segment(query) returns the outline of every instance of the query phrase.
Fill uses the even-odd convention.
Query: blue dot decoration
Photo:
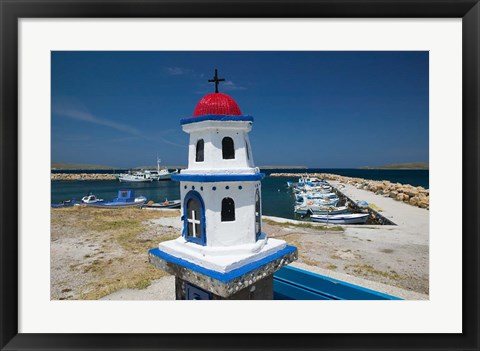
[[[242,186],[238,186],[238,189],[241,190],[242,190]]]
[[[187,189],[187,186],[185,184],[184,189]]]
[[[195,186],[192,186],[192,190],[195,190]]]
[[[213,190],[215,191],[216,189],[215,185],[212,189]]]
[[[229,188],[229,186],[224,187],[228,190]]]
[[[203,186],[201,186],[200,190],[203,191]]]

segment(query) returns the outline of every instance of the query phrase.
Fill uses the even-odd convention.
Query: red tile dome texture
[[[195,108],[193,115],[193,117],[197,117],[207,115],[219,115],[238,116],[242,115],[239,107],[235,101],[229,96],[225,94],[221,93],[212,93],[203,97],[199,102]]]

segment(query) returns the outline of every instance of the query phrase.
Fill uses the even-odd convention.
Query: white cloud
[[[105,119],[99,118],[95,116],[90,113],[68,108],[58,106],[53,109],[54,113],[61,115],[68,118],[86,122],[99,125],[105,126],[135,136],[143,137],[143,133],[139,130],[134,127],[124,124]]]
[[[107,119],[99,118],[88,112],[80,111],[70,107],[57,106],[53,108],[53,113],[72,119],[103,126],[128,134],[130,137],[118,139],[113,139],[110,141],[115,142],[121,140],[140,138],[150,141],[161,141],[168,144],[180,147],[186,146],[170,140],[160,134],[168,134],[169,131],[165,131],[155,136],[149,136],[138,129],[129,125],[112,121]]]
[[[220,87],[223,87],[226,91],[243,90],[247,90],[247,88],[242,86],[237,85],[237,84],[230,80],[228,80],[220,84]]]
[[[166,69],[168,74],[171,75],[183,75],[189,72],[189,70],[184,69],[180,67],[167,67]]]

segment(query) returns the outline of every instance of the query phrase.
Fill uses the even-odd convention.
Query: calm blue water
[[[262,171],[267,174],[262,183],[262,198],[263,214],[268,215],[294,219],[295,217],[293,210],[294,202],[294,197],[292,193],[286,186],[286,180],[296,180],[296,178],[280,177],[267,177],[272,173],[286,172],[305,173],[329,173],[375,180],[384,180],[417,186],[429,187],[428,170],[373,170],[351,169],[314,169],[302,170],[298,169],[286,170],[267,169]],[[51,181],[51,202],[55,203],[75,197],[79,200],[90,192],[103,199],[110,200],[117,196],[118,190],[127,188],[135,190],[136,195],[143,195],[156,202],[175,199],[179,199],[179,182],[167,181],[144,183],[120,183],[116,181]],[[102,171],[90,171],[73,171],[69,173],[112,173],[112,170]],[[116,169],[116,173],[122,172]]]

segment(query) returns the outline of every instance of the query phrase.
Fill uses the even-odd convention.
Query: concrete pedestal
[[[154,266],[176,276],[176,299],[181,300],[193,299],[200,300],[205,299],[266,300],[273,299],[273,274],[282,267],[298,259],[298,250],[292,246],[287,246],[281,250],[261,259],[226,273],[217,272],[197,265],[177,257],[168,254],[158,249],[149,250],[149,260]]]

